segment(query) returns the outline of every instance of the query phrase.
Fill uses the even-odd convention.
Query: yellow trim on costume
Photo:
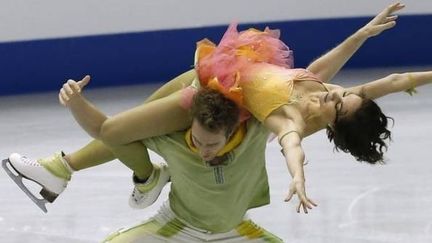
[[[246,128],[245,123],[241,123],[238,128],[234,134],[221,150],[218,152],[216,156],[221,156],[233,150],[234,149],[241,143],[245,136],[246,132]],[[194,152],[198,153],[198,150],[193,143],[192,139],[191,128],[186,132],[185,136],[185,140],[189,148]]]
[[[263,240],[264,242],[273,243],[279,243],[284,242],[276,236],[257,225],[253,222],[250,220],[246,220],[237,226],[235,230],[242,236],[250,240],[259,239]]]
[[[157,230],[157,234],[161,235],[168,238],[172,237],[177,234],[179,233],[186,228],[186,225],[178,219],[176,218],[175,218],[170,221]]]
[[[245,221],[244,220],[241,224],[236,227],[236,230],[240,235],[249,239],[255,239],[260,238],[263,236],[264,232],[264,230],[253,223],[249,220]]]

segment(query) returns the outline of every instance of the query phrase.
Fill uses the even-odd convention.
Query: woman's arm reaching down
[[[288,114],[287,110],[274,112],[263,122],[267,128],[278,136],[278,141],[282,148],[282,152],[285,158],[285,161],[292,179],[292,180],[289,186],[289,191],[285,201],[289,201],[295,193],[297,195],[300,201],[296,211],[299,213],[302,206],[305,213],[308,213],[308,209],[312,209],[316,205],[311,199],[306,196],[304,171],[303,167],[305,156],[301,143],[302,138],[301,135],[303,129],[295,117]]]

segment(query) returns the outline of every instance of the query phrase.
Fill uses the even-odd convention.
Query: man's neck
[[[228,157],[228,153],[225,154],[221,156],[218,156],[213,159],[210,161],[206,161],[206,162],[209,166],[213,166],[226,165],[227,163]]]

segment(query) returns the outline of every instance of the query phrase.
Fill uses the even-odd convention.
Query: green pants
[[[264,229],[258,226],[250,220],[245,220],[238,225],[235,229],[225,233],[214,233],[191,226],[176,217],[174,213],[171,210],[167,201],[155,216],[144,222],[132,227],[121,229],[107,237],[104,242],[116,243],[145,242],[153,243],[164,242],[228,242],[263,242],[278,243],[283,241]]]

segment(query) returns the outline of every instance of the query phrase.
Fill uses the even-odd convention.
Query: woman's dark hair
[[[209,131],[213,132],[217,132],[222,129],[226,129],[226,136],[229,136],[238,124],[239,120],[240,110],[236,104],[232,101],[219,92],[210,89],[202,88],[194,95],[191,111],[192,118],[198,119],[196,120]]]
[[[387,145],[385,140],[391,140],[391,132],[387,129],[388,119],[393,119],[384,115],[378,105],[370,99],[366,99],[364,98],[360,107],[357,111],[349,117],[336,121],[333,127],[327,127],[327,135],[330,141],[334,142],[336,151],[341,150],[345,152],[348,152],[355,157],[357,161],[364,161],[371,164],[380,163],[384,163],[383,155],[384,153],[383,149],[387,150]]]

